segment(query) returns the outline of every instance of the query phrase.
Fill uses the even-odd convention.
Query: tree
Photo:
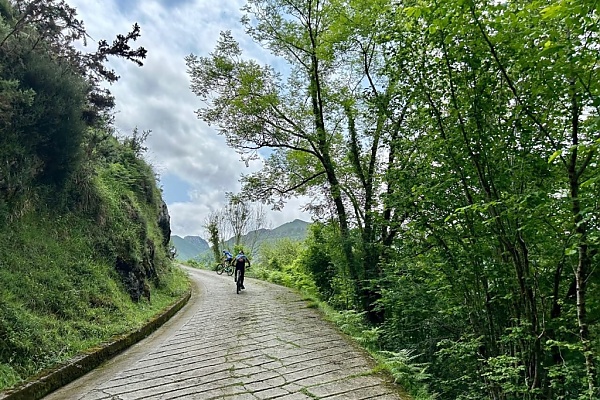
[[[251,211],[247,205],[237,197],[231,196],[228,203],[224,209],[222,216],[223,220],[229,227],[233,233],[234,246],[240,246],[242,235],[247,231],[251,216]]]
[[[245,157],[256,157],[259,149],[273,149],[262,170],[242,178],[244,195],[267,202],[278,209],[289,196],[311,192],[322,194],[324,201],[312,209],[326,211],[335,217],[344,248],[343,255],[357,294],[359,306],[369,310],[369,315],[376,319],[373,305],[377,298],[371,282],[377,279],[380,253],[377,243],[380,237],[374,221],[390,220],[393,214],[389,212],[381,219],[375,218],[378,187],[383,169],[380,160],[389,135],[397,134],[403,116],[389,111],[391,105],[403,104],[395,94],[398,79],[375,79],[381,55],[370,31],[365,28],[378,17],[377,8],[386,2],[378,2],[371,7],[346,13],[344,4],[331,1],[270,1],[250,1],[244,9],[249,16],[244,19],[248,34],[258,43],[286,61],[291,70],[286,80],[270,67],[261,67],[255,61],[244,61],[240,47],[229,32],[223,32],[214,52],[208,57],[188,56],[186,61],[192,81],[191,90],[208,104],[197,112],[198,116],[210,124],[218,124],[220,133]],[[359,226],[363,235],[358,247],[365,253],[356,257],[353,247],[352,226]],[[354,18],[367,9],[369,18],[350,24],[352,29],[345,28],[349,18]],[[395,231],[386,228],[388,242]],[[349,51],[357,42],[360,51]]]
[[[243,58],[239,46],[227,31],[223,35],[209,57],[190,56],[186,59],[194,93],[208,103],[197,115],[217,127],[243,158],[259,157],[264,149],[269,149],[262,171],[242,177],[245,193],[279,208],[292,194],[311,194],[311,210],[324,219],[330,217],[325,255],[319,247],[306,260],[325,294],[339,304],[337,289],[350,282],[354,307],[368,311],[370,321],[378,325],[382,346],[395,353],[408,347],[416,349],[436,377],[431,387],[450,398],[479,399],[598,397],[597,358],[600,283],[593,267],[598,261],[598,162],[599,80],[597,74],[598,21],[594,2],[526,2],[330,0],[323,1],[251,0],[245,8],[247,33],[258,43],[286,62],[289,69],[279,72]],[[343,264],[329,254],[336,250],[342,254]],[[330,234],[337,227],[339,241]],[[331,260],[321,267],[318,260]]]
[[[140,36],[140,27],[135,23],[133,30],[126,35],[118,35],[111,46],[104,40],[100,41],[97,52],[86,54],[76,48],[76,41],[86,41],[86,33],[82,22],[76,18],[76,11],[63,0],[16,0],[3,3],[1,9],[3,18],[0,22],[0,68],[3,74],[0,91],[0,103],[3,113],[0,123],[0,148],[0,185],[2,189],[2,200],[17,210],[19,202],[31,195],[31,187],[36,184],[48,185],[52,190],[63,188],[73,173],[80,170],[82,157],[82,143],[86,135],[87,127],[110,122],[107,112],[115,104],[109,92],[99,86],[102,80],[113,82],[118,79],[114,72],[106,68],[105,63],[110,56],[122,57],[141,65],[146,53],[144,48],[131,49],[129,44]]]
[[[210,244],[217,262],[221,259],[221,251],[225,249],[234,250],[244,248],[246,253],[249,255],[256,251],[258,243],[264,234],[266,226],[266,215],[263,208],[260,205],[256,206],[242,200],[239,196],[228,194],[228,203],[224,208],[212,212],[207,218],[204,226],[208,234]]]
[[[251,204],[243,201],[239,196],[229,195],[229,202],[224,210],[223,218],[233,231],[234,249],[243,246],[247,254],[252,254],[258,251],[257,244],[263,237],[265,233],[265,229],[268,228],[266,221],[266,214],[262,204]]]
[[[147,53],[143,47],[131,48],[129,43],[140,38],[140,26],[135,22],[131,31],[124,35],[119,33],[110,45],[105,39],[99,40],[97,50],[92,53],[85,53],[75,48],[74,43],[81,41],[86,45],[88,37],[83,22],[77,18],[76,8],[70,7],[65,0],[13,0],[11,11],[4,11],[10,25],[0,42],[0,48],[9,52],[18,47],[22,47],[27,51],[42,50],[47,49],[52,58],[62,65],[68,65],[72,72],[85,77],[89,84],[88,95],[89,108],[86,112],[86,119],[88,123],[96,122],[103,114],[114,106],[114,100],[108,90],[100,87],[101,81],[116,82],[119,78],[113,70],[107,68],[105,64],[109,57],[121,57],[142,66]]]
[[[214,257],[216,263],[220,262],[222,258],[219,244],[221,243],[219,234],[220,216],[219,212],[211,212],[207,218],[204,225],[208,235],[208,241],[210,244]]]
[[[406,196],[413,199],[415,207],[397,245],[407,257],[402,263],[398,258],[396,273],[410,275],[420,272],[409,264],[418,256],[426,266],[439,265],[439,270],[430,272],[446,284],[437,286],[432,279],[426,282],[441,289],[440,313],[461,313],[468,326],[448,324],[449,337],[439,355],[464,357],[467,348],[482,365],[471,369],[468,385],[480,379],[489,398],[522,394],[532,398],[564,396],[581,389],[563,382],[574,382],[581,366],[577,356],[564,358],[560,348],[580,347],[588,383],[587,396],[598,396],[593,353],[587,324],[586,285],[578,274],[584,271],[587,280],[593,279],[587,266],[595,253],[596,241],[587,239],[589,224],[597,210],[595,201],[587,202],[586,190],[580,192],[582,179],[592,185],[596,174],[587,169],[596,157],[594,125],[595,69],[591,50],[597,37],[594,13],[587,3],[577,7],[524,2],[490,4],[474,2],[441,2],[398,5],[396,23],[382,31],[381,40],[387,42],[391,73],[409,77],[416,90],[414,119],[418,122],[419,162],[411,190],[391,196],[388,201],[404,206]],[[579,345],[561,333],[575,322],[579,327]],[[438,373],[445,374],[449,360],[445,358]],[[573,280],[565,273],[569,265],[574,269]],[[455,371],[464,381],[468,370]],[[443,335],[443,327],[432,335]],[[404,175],[393,171],[398,180]],[[562,162],[564,174],[557,168]]]
[[[334,130],[335,122],[326,121],[326,103],[324,82],[329,71],[328,60],[320,58],[319,51],[329,24],[323,3],[317,1],[301,2],[273,1],[251,1],[245,9],[257,20],[257,28],[248,27],[249,34],[277,54],[286,58],[293,70],[286,85],[272,68],[261,67],[253,61],[242,60],[240,48],[229,32],[223,32],[214,52],[208,57],[187,56],[186,61],[192,81],[191,90],[205,101],[215,95],[207,107],[198,111],[198,116],[210,124],[217,123],[229,144],[246,156],[256,156],[256,151],[265,148],[275,149],[264,170],[256,175],[245,178],[246,194],[279,205],[284,198],[301,192],[311,185],[327,183],[329,196],[334,205],[342,236],[349,237],[348,219],[332,152],[336,137]],[[284,175],[274,165],[283,166],[289,158],[298,159],[306,168],[291,171],[287,163]],[[346,254],[356,279],[351,246],[348,241]],[[302,88],[302,78],[308,84]],[[309,162],[303,162],[301,158],[309,158]],[[289,13],[290,19],[283,13]]]

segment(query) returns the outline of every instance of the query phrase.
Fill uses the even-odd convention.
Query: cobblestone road
[[[379,400],[406,399],[380,375],[372,373],[373,366],[369,358],[341,335],[298,295],[286,288],[251,279],[245,282],[246,290],[236,296],[233,277],[219,276],[213,272],[187,269],[197,285],[189,303],[176,317],[153,335],[86,376],[45,398],[46,400],[67,399],[96,400],[173,399],[272,399],[291,400],[314,399],[375,399]]]

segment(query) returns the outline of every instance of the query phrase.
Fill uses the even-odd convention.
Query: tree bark
[[[588,384],[589,398],[594,400],[600,394],[596,385],[597,374],[594,356],[589,336],[589,331],[587,319],[586,299],[587,289],[587,280],[591,265],[591,260],[587,243],[588,227],[582,215],[580,196],[580,176],[583,170],[578,171],[577,166],[579,138],[579,119],[580,109],[576,94],[573,92],[571,104],[571,134],[572,150],[567,167],[569,179],[571,203],[574,227],[578,237],[578,262],[575,270],[577,319],[579,328],[579,336],[585,361]],[[571,86],[574,87],[574,81]]]

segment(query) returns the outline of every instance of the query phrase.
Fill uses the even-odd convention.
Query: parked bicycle
[[[222,260],[221,262],[217,264],[215,268],[216,272],[220,275],[224,272],[226,272],[228,276],[232,276],[234,272],[234,268],[232,264],[226,260]]]

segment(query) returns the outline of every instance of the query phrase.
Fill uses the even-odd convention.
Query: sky
[[[108,87],[116,99],[115,125],[120,135],[127,135],[137,127],[139,131],[152,130],[146,142],[148,149],[146,158],[159,176],[165,202],[169,210],[172,234],[182,236],[192,235],[206,237],[203,226],[209,213],[223,208],[226,203],[225,193],[230,192],[237,193],[240,189],[239,176],[260,170],[261,160],[253,161],[247,167],[235,151],[227,146],[224,137],[217,134],[216,130],[197,118],[195,112],[204,105],[189,89],[190,79],[187,73],[184,57],[190,54],[205,56],[212,52],[221,31],[230,30],[243,49],[245,57],[253,58],[262,63],[274,63],[274,59],[246,36],[240,21],[245,0],[67,0],[76,9],[92,39],[84,50],[95,52],[97,40],[106,39],[110,44],[116,35],[128,33],[136,22],[141,26],[141,37],[132,47],[143,46],[149,52],[142,68],[123,60],[113,60],[108,65],[114,69],[120,77],[119,81]],[[307,221],[311,220],[310,215],[301,209],[306,199],[291,199],[282,211],[270,211],[267,206],[267,226],[275,227],[298,218]]]

